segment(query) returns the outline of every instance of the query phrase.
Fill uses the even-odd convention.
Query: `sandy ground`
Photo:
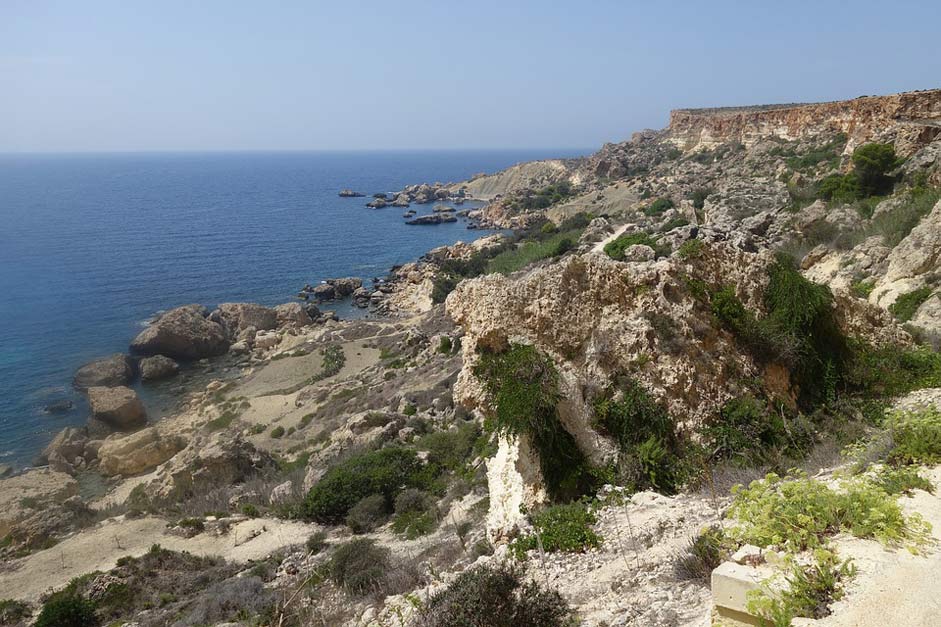
[[[847,596],[832,607],[832,616],[808,624],[832,627],[880,627],[884,625],[895,627],[941,627],[941,545],[936,546],[923,555],[914,555],[905,549],[889,550],[877,542],[848,538],[839,540],[837,544],[839,555],[853,559],[859,571],[856,577],[847,585]],[[917,490],[912,498],[902,497],[900,501],[907,513],[918,512],[932,525],[932,535],[936,542],[941,543],[941,497]],[[936,486],[941,486],[941,466],[922,473]]]
[[[245,562],[264,558],[280,548],[305,542],[312,533],[320,528],[319,525],[273,519],[250,519],[233,526],[226,535],[218,536],[204,533],[189,539],[167,533],[167,521],[161,518],[152,517],[130,520],[120,517],[110,519],[65,540],[53,547],[4,564],[0,573],[0,597],[35,601],[46,591],[62,587],[74,577],[97,570],[104,571],[113,568],[120,556],[141,556],[155,543],[165,548],[205,556],[220,556],[235,562]]]

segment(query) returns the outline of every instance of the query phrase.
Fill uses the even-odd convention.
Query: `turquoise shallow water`
[[[498,170],[523,160],[576,155],[579,151],[553,151],[318,153],[45,155],[0,155],[0,463],[26,464],[60,428],[86,420],[81,400],[70,388],[71,373],[83,362],[112,352],[123,351],[145,321],[159,311],[192,301],[212,306],[224,301],[252,301],[270,305],[291,300],[302,285],[337,276],[360,276],[366,280],[384,275],[392,265],[413,260],[431,248],[478,235],[460,222],[429,227],[405,226],[401,209],[370,210],[363,207],[368,198],[339,199],[336,192],[347,187],[367,193],[397,190],[410,183],[463,180],[477,172]],[[75,411],[51,416],[41,409],[51,401],[66,398],[77,402]]]

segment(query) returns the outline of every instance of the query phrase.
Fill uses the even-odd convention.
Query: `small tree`
[[[883,195],[890,192],[895,180],[888,173],[899,165],[900,161],[895,152],[894,148],[891,144],[877,143],[871,143],[858,147],[852,155],[852,159],[858,180],[859,189],[863,196]]]

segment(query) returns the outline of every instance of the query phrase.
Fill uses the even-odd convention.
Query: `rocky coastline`
[[[804,106],[676,115],[677,128],[642,132],[582,159],[533,162],[453,185],[419,185],[369,203],[443,204],[427,215],[457,219],[456,197],[488,200],[469,219],[514,231],[441,246],[371,282],[344,276],[301,288],[296,301],[272,307],[251,303],[184,305],[164,313],[132,340],[127,351],[81,366],[72,380],[92,407],[88,425],[63,430],[43,453],[43,466],[18,473],[0,466],[0,591],[26,608],[18,627],[61,598],[90,605],[106,625],[255,624],[420,627],[452,624],[454,599],[476,598],[481,579],[522,587],[521,599],[589,627],[761,624],[767,607],[746,602],[770,589],[801,593],[792,583],[826,572],[830,586],[807,607],[774,606],[806,625],[931,624],[931,594],[941,540],[941,435],[941,135],[908,133],[908,121],[866,114],[868,153],[884,156],[878,195],[858,187],[867,174],[852,139]],[[171,385],[184,396],[178,408],[156,421],[135,388]],[[345,298],[373,316],[345,321],[325,309]],[[866,113],[874,108],[830,103],[826,111]],[[789,128],[751,123],[787,115]],[[835,181],[856,195],[827,193]],[[738,120],[723,136],[725,118]]]

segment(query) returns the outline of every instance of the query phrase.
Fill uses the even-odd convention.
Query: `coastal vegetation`
[[[557,227],[545,219],[505,239],[500,245],[486,248],[475,253],[468,259],[450,259],[442,262],[440,270],[435,276],[432,294],[432,301],[440,304],[461,280],[492,273],[510,274],[542,260],[559,257],[572,249],[591,219],[589,214],[579,213],[561,222]]]

